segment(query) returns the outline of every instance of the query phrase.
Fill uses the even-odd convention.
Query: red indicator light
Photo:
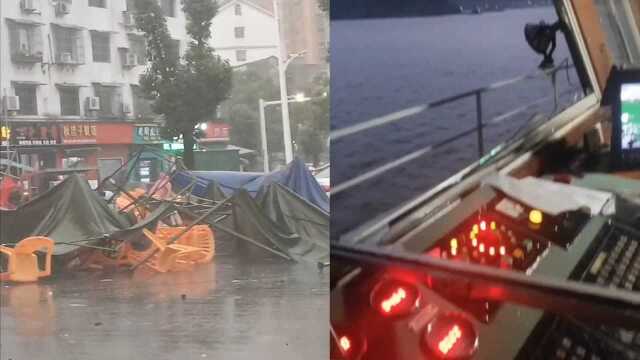
[[[487,227],[486,223],[485,221],[481,221],[480,224],[480,229],[483,231],[485,231]]]
[[[404,289],[402,288],[398,288],[389,298],[383,301],[382,300],[381,306],[382,310],[387,313],[391,312],[392,308],[398,305],[403,300],[406,298],[406,293]]]
[[[478,338],[477,333],[473,324],[467,317],[459,313],[438,314],[433,320],[429,322],[423,335],[423,341],[429,356],[427,358],[454,359],[467,359],[471,358],[478,348]]]
[[[454,325],[443,339],[438,343],[438,348],[443,355],[447,355],[452,348],[461,337],[462,333],[460,329],[457,325]]]
[[[371,294],[371,306],[375,309],[382,315],[386,317],[401,316],[411,313],[419,304],[419,290],[413,285],[405,281],[393,280],[388,279],[381,282],[374,288]]]
[[[350,339],[346,336],[342,336],[339,340],[340,348],[341,346],[342,351],[346,353],[347,351],[348,353],[351,348],[351,343]]]

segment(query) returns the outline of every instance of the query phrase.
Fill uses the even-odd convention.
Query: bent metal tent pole
[[[217,223],[227,217],[229,215],[224,215],[217,219],[212,222],[207,220],[207,224],[217,230],[220,230],[243,240],[247,241],[252,244],[263,249],[268,251],[274,254],[282,257],[288,260],[293,260],[293,258],[286,254],[282,252],[268,247],[246,236]],[[183,211],[192,216],[196,214],[192,211],[184,208],[179,209]],[[232,198],[230,197],[219,203],[221,204]],[[205,215],[205,219],[211,211],[209,209]],[[214,208],[218,206],[216,205]]]
[[[137,162],[137,160],[140,156],[142,151],[138,150],[140,151],[136,152],[134,157],[132,157],[123,163],[120,167],[110,174],[103,179],[101,181],[96,190],[101,190],[105,183],[126,166],[135,158]]]
[[[288,260],[293,260],[291,257],[284,253],[261,244],[254,240],[248,237],[226,227],[222,225],[215,223],[208,222],[208,224],[216,229],[221,230],[239,238],[248,241],[254,245],[271,252],[284,258]]]

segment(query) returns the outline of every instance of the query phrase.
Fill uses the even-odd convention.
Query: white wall
[[[211,44],[219,55],[224,58],[229,60],[232,66],[263,59],[273,56],[277,56],[277,27],[273,15],[266,10],[258,9],[253,5],[241,0],[234,0],[227,3],[220,8],[218,13],[212,22],[212,37]],[[236,50],[247,50],[247,59],[243,62],[236,61]],[[243,27],[245,28],[245,37],[242,39],[235,38],[235,27]],[[238,4],[242,7],[242,15],[235,15],[235,5]]]
[[[123,23],[122,12],[126,10],[126,0],[107,0],[107,8],[88,7],[88,0],[72,1],[71,13],[63,16],[57,16],[50,0],[39,0],[39,7],[41,14],[27,14],[20,9],[20,0],[0,0],[1,15],[0,62],[1,79],[0,88],[6,89],[9,94],[13,94],[11,81],[34,81],[46,84],[39,86],[37,92],[39,117],[30,116],[27,118],[60,118],[60,100],[55,83],[75,83],[87,86],[80,88],[81,114],[85,113],[84,102],[87,96],[93,96],[92,82],[122,83],[123,102],[133,105],[129,84],[137,84],[139,76],[144,70],[144,65],[132,68],[123,68],[118,47],[129,47],[127,33]],[[7,18],[32,20],[44,24],[40,26],[43,44],[43,64],[17,64],[12,62],[10,54],[10,39]],[[49,38],[52,42],[52,30],[51,23],[77,26],[81,27],[84,46],[84,65],[72,66],[50,65],[53,55],[50,50],[54,44],[49,45]],[[90,30],[107,31],[111,33],[111,63],[93,63]],[[180,1],[176,0],[176,18],[167,18],[168,26],[173,38],[181,40],[181,48],[184,52],[186,42],[185,19],[180,7]]]

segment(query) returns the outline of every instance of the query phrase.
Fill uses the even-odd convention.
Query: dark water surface
[[[111,360],[138,359],[328,359],[329,331],[328,271],[320,273],[315,265],[290,263],[271,257],[240,257],[219,247],[213,264],[199,266],[194,273],[149,274],[143,271],[132,277],[126,274],[73,273],[43,281],[37,284],[5,285],[0,290],[0,359],[27,360],[52,359],[76,360],[97,359]]]
[[[332,102],[331,107],[332,129],[338,129],[384,115],[503,80],[534,72],[542,58],[526,45],[523,33],[524,23],[542,21],[553,22],[558,18],[552,7],[503,11],[478,15],[457,15],[420,18],[331,21]],[[475,98],[471,97],[393,124],[373,129],[332,142],[332,187],[392,160],[476,126]],[[331,232],[334,239],[341,234],[429,189],[478,158],[476,134],[461,140],[345,192],[332,196]],[[500,89],[483,96],[483,117],[485,121],[553,93],[550,78],[542,77]],[[553,101],[547,101],[525,113],[509,118],[499,125],[485,130],[485,150],[510,138],[535,112],[550,113],[554,111]],[[559,35],[555,59],[557,64],[569,55],[563,36]],[[558,89],[563,91],[579,83],[572,72],[571,85],[564,74],[558,77]],[[565,105],[574,101],[572,94],[563,98]]]

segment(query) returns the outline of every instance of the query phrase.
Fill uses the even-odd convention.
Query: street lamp
[[[293,160],[293,152],[291,140],[290,122],[289,115],[288,99],[286,81],[286,69],[291,62],[296,58],[303,55],[306,51],[305,50],[296,54],[292,54],[285,61],[286,48],[282,38],[279,13],[278,0],[273,0],[274,16],[277,28],[278,62],[280,96],[283,124],[283,131],[285,139],[284,147],[285,151],[285,161],[288,163]]]
[[[306,97],[304,93],[299,93],[295,95],[288,97],[284,104],[281,100],[267,101],[260,99],[259,100],[260,132],[261,132],[261,144],[263,156],[264,168],[264,172],[269,172],[269,158],[267,146],[266,126],[265,111],[265,107],[271,105],[277,105],[288,104],[290,102],[303,102],[311,100],[313,99],[309,97]],[[286,155],[287,144],[289,144],[289,148],[291,149],[292,142],[288,119],[286,123],[283,116],[283,135],[285,146],[285,160],[289,163],[292,159],[292,155],[288,159]]]

